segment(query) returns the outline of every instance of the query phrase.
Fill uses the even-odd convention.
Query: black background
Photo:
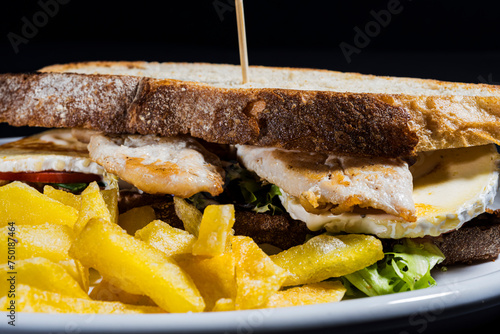
[[[245,14],[250,64],[318,68],[383,75],[407,76],[466,82],[500,83],[500,8],[497,1],[458,1],[400,0],[399,13],[391,15],[389,22],[370,38],[348,62],[339,45],[345,43],[355,46],[356,27],[362,30],[376,22],[374,14],[386,10],[390,1],[281,1],[245,0]],[[0,6],[0,73],[33,71],[49,64],[90,60],[194,61],[239,64],[239,59],[234,6],[232,0],[140,1],[60,1],[69,3],[50,7],[51,15],[39,13],[44,10],[39,1],[4,1]],[[450,320],[432,322],[424,333],[477,329],[485,333],[500,311],[499,307]],[[37,130],[0,125],[0,138],[27,134]],[[14,48],[12,40],[14,35],[26,39]],[[26,21],[39,24],[35,31],[26,28]],[[41,0],[42,3],[50,3],[56,0]]]
[[[356,26],[363,30],[368,23],[374,20],[372,13],[386,9],[392,0],[376,1],[282,1],[246,0],[245,8],[250,64],[304,67],[314,67],[388,75],[400,75],[472,82],[477,82],[491,74],[499,81],[498,65],[500,8],[496,1],[458,1],[400,0],[400,13],[392,16],[390,21],[350,63],[346,62],[339,47],[342,42],[353,44]],[[47,64],[85,60],[140,60],[175,61],[202,61],[224,63],[239,63],[235,13],[231,0],[126,1],[62,0],[69,3],[58,7],[54,16],[42,23],[37,32],[26,44],[20,44],[16,54],[7,36],[11,33],[22,35],[23,17],[34,23],[36,15],[42,9],[37,0],[29,1],[10,1],[2,3],[0,17],[0,71],[14,72],[35,70]],[[39,0],[43,2],[51,2],[56,0]]]

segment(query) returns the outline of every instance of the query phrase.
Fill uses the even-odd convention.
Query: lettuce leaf
[[[237,206],[241,209],[254,211],[260,213],[281,214],[284,210],[278,196],[281,195],[279,187],[264,181],[260,179],[257,175],[242,167],[236,162],[227,162],[224,167],[226,172],[226,181],[224,187],[224,191],[221,195],[214,197],[207,193],[200,193],[188,198],[199,210],[203,210],[207,205],[216,203],[233,204]]]
[[[274,215],[283,212],[279,205],[280,204],[273,201],[278,198],[277,196],[281,195],[280,189],[275,185],[269,184],[262,186],[261,184],[258,188],[251,184],[247,181],[241,181],[240,184],[241,190],[247,204],[253,205],[252,211],[259,213],[263,213],[268,212]]]
[[[237,163],[233,163],[226,167],[226,187],[236,198],[241,196],[240,200],[245,203],[247,209],[260,213],[280,214],[284,211],[278,197],[281,193],[279,187],[261,180],[257,175],[242,167]]]
[[[57,187],[66,189],[71,192],[74,193],[79,193],[83,191],[88,185],[88,183],[71,183],[67,184],[63,183],[57,183],[53,184],[50,184]]]
[[[368,267],[356,272],[343,277],[343,281],[349,288],[350,295],[355,296],[372,296],[396,293],[426,288],[436,285],[436,282],[431,275],[431,269],[437,264],[444,260],[444,256],[437,246],[427,241],[421,242],[417,242],[410,239],[405,239],[402,244],[398,244],[393,247],[393,251],[385,253],[385,258]]]
[[[47,184],[57,188],[61,188],[75,194],[79,194],[88,187],[89,183],[45,183]],[[101,187],[105,187],[105,184],[102,182],[97,182],[100,188]]]

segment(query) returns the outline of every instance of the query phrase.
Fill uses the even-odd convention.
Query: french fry
[[[158,306],[169,312],[201,312],[205,307],[202,297],[189,276],[179,267],[175,261],[153,247],[131,236],[117,225],[103,219],[93,219],[88,222],[74,242],[70,250],[70,255],[79,260],[85,265],[97,269],[104,278],[125,291],[134,294],[143,294],[149,296]]]
[[[267,308],[272,308],[296,306],[311,305],[315,304],[337,302],[342,299],[346,291],[346,289],[340,281],[323,281],[323,282],[308,284],[302,286],[292,287],[283,291],[279,291],[270,297],[268,303],[264,306]]]
[[[222,298],[218,300],[217,300],[214,307],[213,306],[212,312],[232,311],[236,310],[235,309],[235,304],[233,299],[229,298]]]
[[[160,220],[154,220],[146,226],[135,233],[135,237],[143,241],[161,251],[169,257],[174,255],[181,254],[191,253],[192,247],[196,240],[196,237],[188,232],[180,229],[175,228]]]
[[[234,258],[232,253],[227,253],[209,258],[190,254],[193,245],[197,238],[188,232],[173,227],[161,221],[157,220],[152,222],[142,229],[136,232],[136,237],[144,241],[169,256],[174,256],[174,258],[181,268],[187,272],[194,282],[205,302],[206,306],[206,310],[211,310],[217,300],[224,297],[234,297],[236,287]]]
[[[284,284],[284,286],[296,285],[319,282],[331,277],[339,277],[362,269],[376,262],[384,257],[381,243],[379,239],[368,235],[354,234],[333,236],[326,234],[322,234],[309,239],[306,243],[291,248],[270,257],[274,263],[287,270],[290,274]]]
[[[86,292],[82,289],[77,281],[60,265],[44,258],[34,258],[24,260],[16,261],[15,266],[15,275],[14,280],[16,284],[25,284],[37,288],[41,290],[53,292],[68,296],[79,298],[89,298]],[[12,271],[6,263],[0,267],[0,277],[8,278],[0,280],[0,296],[9,291],[9,286],[13,283],[8,279],[13,275],[8,273]]]
[[[8,231],[8,227],[0,228],[0,252],[3,248],[7,255],[8,241],[17,240],[15,244],[15,253],[16,261],[33,258],[41,257],[57,263],[63,267],[79,284],[84,291],[88,291],[89,286],[88,275],[88,269],[83,267],[80,262],[73,259],[69,256],[69,249],[74,239],[74,234],[73,229],[65,225],[47,224],[41,225],[21,225],[16,228],[15,236],[9,240]],[[4,261],[0,257],[0,263]],[[4,258],[5,262],[8,259]]]
[[[235,260],[233,252],[227,252],[223,254],[211,257],[196,256],[191,254],[181,254],[174,257],[181,268],[185,270],[193,280],[201,294],[205,302],[207,311],[212,310],[218,299],[225,298],[230,298],[234,300],[236,293]]]
[[[277,292],[287,277],[287,272],[272,261],[269,256],[265,254],[251,238],[240,236],[234,236],[231,241],[236,263],[236,279],[237,289],[235,303],[236,310],[257,308],[265,305],[268,301],[269,297]]]
[[[194,255],[213,256],[219,255],[223,253],[226,247],[227,239],[231,235],[232,227],[235,221],[234,214],[234,205],[210,205],[205,208],[199,228],[199,233],[197,241],[194,243],[192,252]]]
[[[129,305],[118,302],[95,301],[88,298],[77,298],[53,292],[41,290],[24,284],[21,284],[16,287],[16,311],[35,313],[39,312],[48,313],[68,313],[91,314],[110,314],[133,313],[162,313],[164,311],[158,307],[146,306]],[[0,306],[3,310],[7,310],[12,299],[5,296],[0,299]]]
[[[78,217],[78,212],[75,208],[62,204],[62,203],[40,193],[35,189],[21,182],[16,181],[0,187],[0,227],[7,226],[8,222],[13,222],[17,225],[39,225],[49,223],[69,226],[73,227]]]
[[[118,222],[121,227],[126,230],[128,234],[133,235],[139,230],[143,228],[151,222],[156,219],[156,215],[154,209],[150,206],[142,206],[140,207],[133,208],[119,215]]]
[[[74,227],[76,234],[79,234],[86,224],[90,220],[94,218],[101,218],[110,222],[112,221],[112,217],[107,205],[99,188],[96,182],[92,182],[81,194],[81,206],[76,223],[75,222]]]
[[[206,310],[211,310],[217,300],[226,297],[234,297],[236,293],[235,268],[234,257],[231,251],[220,255],[208,258],[203,256],[197,256],[190,254],[194,243],[196,242],[196,237],[188,232],[173,227],[157,219],[146,226],[146,227],[136,232],[136,237],[144,241],[169,256],[173,256],[181,268],[186,271],[193,280],[204,300],[206,304]]]
[[[113,223],[117,224],[118,222],[119,211],[118,208],[118,189],[116,188],[112,188],[110,189],[106,189],[101,191],[101,194],[103,198],[109,213],[110,213],[110,221]]]
[[[373,237],[364,235],[319,235],[300,245],[271,256],[266,255],[251,238],[231,235],[234,222],[234,205],[209,205],[203,214],[186,200],[174,197],[175,209],[186,230],[177,229],[155,218],[154,210],[148,206],[134,209],[118,216],[118,190],[114,189],[101,191],[96,182],[91,183],[79,196],[46,186],[43,194],[20,182],[13,182],[0,188],[0,250],[7,254],[9,242],[14,242],[16,252],[15,273],[17,311],[29,312],[78,313],[140,313],[223,311],[296,306],[341,301],[346,290],[339,281],[323,281],[328,278],[343,276],[368,266],[383,258],[381,241]],[[0,275],[8,278],[0,281],[0,306],[8,306],[10,302],[7,293],[12,282],[8,280],[12,267],[0,260]],[[89,297],[89,268],[94,268],[102,279],[94,287]],[[16,224],[15,233],[8,227],[12,221]],[[295,286],[283,290],[283,286]]]
[[[89,281],[89,268],[82,265],[80,261],[73,259],[66,259],[68,260],[63,260],[56,263],[64,268],[69,275],[73,277],[78,284],[79,284],[83,291],[89,291],[90,282]]]
[[[174,196],[173,198],[175,211],[180,220],[183,221],[184,229],[198,238],[199,232],[199,227],[201,223],[202,219],[202,214],[194,205],[190,204],[184,199]]]
[[[100,273],[98,271],[93,268],[86,267],[84,268],[88,268],[89,277],[88,275],[89,281],[89,285],[92,287],[94,287],[102,281],[102,277]]]
[[[17,240],[15,244],[15,254],[16,260],[20,260],[35,257],[43,257],[56,262],[69,259],[68,251],[74,239],[74,234],[73,229],[65,225],[49,224],[44,224],[40,225],[20,225],[16,227],[15,232],[9,239],[9,231],[7,226],[0,228],[0,253],[7,254],[8,241]],[[0,264],[7,261],[7,257],[0,257]]]
[[[115,301],[120,302],[126,304],[133,305],[156,306],[156,305],[149,297],[142,295],[137,295],[126,292],[105,280],[101,280],[101,282],[94,287],[89,295],[93,300],[108,301]]]
[[[43,189],[43,194],[68,206],[70,206],[76,209],[76,210],[80,210],[81,200],[80,196],[74,194],[67,191],[56,189],[49,185],[45,185]]]

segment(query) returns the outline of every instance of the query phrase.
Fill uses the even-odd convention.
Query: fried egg
[[[417,218],[415,222],[409,222],[399,217],[384,213],[376,212],[354,212],[335,215],[330,213],[312,214],[306,211],[300,204],[297,198],[285,193],[280,197],[284,206],[293,218],[305,221],[311,230],[318,230],[324,226],[327,231],[334,232],[363,233],[372,234],[382,238],[394,238],[436,236],[459,228],[466,222],[484,212],[486,208],[493,205],[498,187],[499,172],[498,163],[500,157],[494,144],[474,147],[433,151],[421,153],[418,158],[417,163],[410,169],[414,177],[413,184],[413,198],[415,205]]]

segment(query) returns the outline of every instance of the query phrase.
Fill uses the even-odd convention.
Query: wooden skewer
[[[248,62],[247,47],[246,38],[244,17],[243,4],[243,0],[235,0],[237,18],[238,34],[239,44],[240,62],[242,70],[243,84],[248,83]]]

